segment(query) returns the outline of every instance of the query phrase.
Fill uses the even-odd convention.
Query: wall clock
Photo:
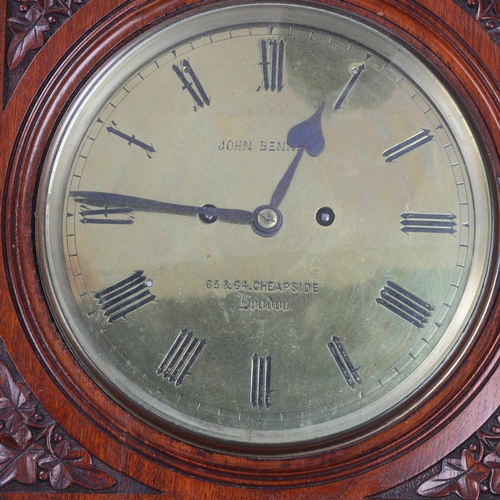
[[[311,3],[225,2],[83,2],[43,1],[5,3],[2,131],[4,292],[0,397],[0,488],[15,499],[29,492],[50,496],[56,491],[86,498],[94,495],[179,498],[403,498],[496,495],[497,427],[488,419],[500,404],[497,386],[498,125],[497,2],[418,2],[349,0]]]

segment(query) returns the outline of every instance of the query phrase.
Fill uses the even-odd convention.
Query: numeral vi
[[[251,359],[251,381],[250,400],[252,407],[261,409],[264,407],[269,410],[271,404],[270,400],[271,388],[271,374],[272,360],[271,356],[261,357],[254,353]]]

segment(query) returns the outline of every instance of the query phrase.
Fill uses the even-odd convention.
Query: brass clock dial
[[[63,120],[45,163],[38,205],[38,245],[46,290],[63,335],[89,373],[119,402],[158,428],[196,441],[197,436],[216,448],[228,443],[290,446],[331,438],[361,427],[366,434],[431,387],[460,358],[475,332],[468,329],[489,267],[493,213],[487,169],[473,134],[455,100],[427,66],[395,40],[366,25],[326,10],[277,3],[222,7],[157,28],[118,53],[88,82]]]

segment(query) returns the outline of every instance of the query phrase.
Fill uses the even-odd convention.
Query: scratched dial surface
[[[47,293],[63,335],[84,366],[109,393],[132,411],[170,434],[177,428],[221,442],[282,445],[326,438],[360,427],[370,430],[421,389],[436,385],[474,336],[466,331],[487,275],[492,219],[487,173],[473,135],[453,98],[426,67],[395,41],[355,21],[311,8],[264,4],[218,9],[156,30],[114,57],[86,86],[67,115],[50,150],[40,191],[38,240]]]

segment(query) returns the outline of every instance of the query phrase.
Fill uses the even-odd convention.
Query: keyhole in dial
[[[334,222],[335,218],[335,214],[333,210],[329,207],[321,207],[316,213],[316,220],[319,225],[324,226],[324,227],[329,226]]]

